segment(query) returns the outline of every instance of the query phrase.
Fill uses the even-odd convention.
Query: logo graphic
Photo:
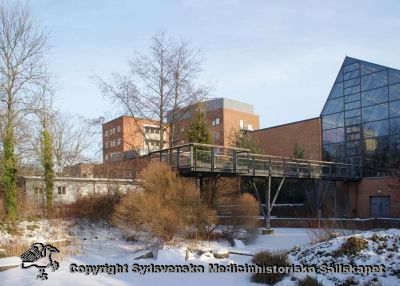
[[[59,263],[52,259],[52,253],[59,253],[59,250],[55,247],[49,244],[45,245],[41,243],[36,243],[31,246],[29,250],[28,250],[20,256],[22,260],[22,268],[37,267],[39,271],[39,273],[36,278],[43,280],[47,280],[49,275],[45,272],[46,268],[50,267],[53,272],[59,268]]]

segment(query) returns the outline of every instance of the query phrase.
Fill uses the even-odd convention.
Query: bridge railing
[[[321,161],[299,159],[275,156],[256,154],[251,154],[248,149],[226,147],[222,146],[193,143],[153,152],[150,155],[152,160],[160,160],[164,162],[168,162],[172,168],[182,169],[199,172],[218,172],[257,176],[282,176],[302,178],[338,177],[343,178],[356,177],[360,177],[360,167],[349,164],[337,163]]]

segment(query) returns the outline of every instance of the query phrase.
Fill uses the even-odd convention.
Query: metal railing
[[[298,178],[358,178],[361,174],[361,166],[357,166],[349,164],[311,160],[307,160],[250,153],[248,149],[237,148],[214,145],[192,143],[152,152],[150,154],[151,160],[158,160],[169,163],[171,167],[182,171],[201,172],[215,172],[236,174],[246,176],[282,176]]]

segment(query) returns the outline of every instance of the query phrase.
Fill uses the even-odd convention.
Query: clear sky
[[[162,28],[173,37],[188,40],[194,48],[200,49],[204,58],[201,82],[212,82],[215,86],[212,96],[231,98],[253,104],[261,120],[261,128],[319,116],[345,55],[400,69],[400,1],[364,0],[354,1],[316,1],[218,0],[161,0],[157,1],[77,0],[33,0],[28,2],[37,20],[50,32],[49,42],[51,49],[48,60],[56,88],[56,103],[61,109],[89,117],[95,117],[114,110],[112,106],[104,99],[90,77],[94,74],[107,78],[113,72],[125,72],[126,60],[136,51],[145,52],[150,43],[150,37]]]

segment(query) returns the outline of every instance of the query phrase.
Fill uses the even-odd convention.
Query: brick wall
[[[322,155],[321,146],[321,128],[320,117],[301,121],[264,129],[254,131],[253,134],[258,140],[261,148],[264,154],[287,157],[291,157],[293,154],[294,147],[296,143],[303,148],[307,159],[316,160],[321,160]]]
[[[385,178],[378,178],[363,178],[360,182],[354,183],[346,183],[338,182],[337,187],[342,200],[346,208],[346,213],[348,217],[370,217],[370,197],[375,196],[390,196],[390,217],[400,217],[400,210],[399,206],[400,202],[400,188],[399,183],[396,179],[387,177]]]

